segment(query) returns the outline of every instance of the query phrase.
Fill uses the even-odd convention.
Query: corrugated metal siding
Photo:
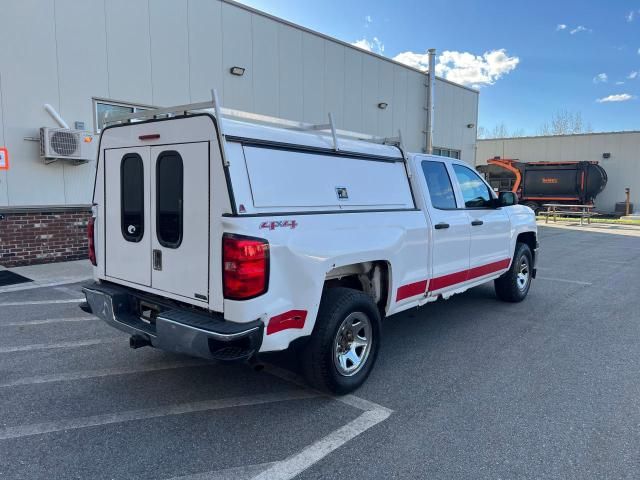
[[[631,188],[631,198],[636,207],[636,211],[640,211],[640,150],[640,133],[635,132],[618,133],[564,136],[536,137],[509,139],[483,140],[478,142],[477,155],[477,165],[486,164],[487,159],[497,156],[504,158],[518,159],[523,162],[544,161],[598,161],[605,169],[608,175],[608,183],[605,189],[596,199],[598,208],[613,211],[616,202],[624,201],[625,195],[623,190],[627,187]],[[607,160],[602,157],[602,153],[610,153],[611,157]]]
[[[224,84],[223,79],[229,74],[223,70],[222,37],[222,3],[218,1],[204,0],[188,0],[189,20],[189,70],[191,99],[197,101],[209,99],[211,86],[216,86],[221,97],[224,93]]]
[[[104,2],[106,17],[107,61],[110,97],[122,100],[133,101],[146,104],[153,104],[153,91],[151,53],[150,19],[147,0],[109,0]],[[102,32],[96,32],[95,36],[99,36]],[[44,0],[40,3],[49,3]]]
[[[42,108],[43,103],[51,103],[72,127],[75,120],[83,121],[89,130],[94,126],[91,96],[161,106],[209,100],[211,87],[217,88],[225,106],[311,122],[326,123],[328,112],[332,112],[338,127],[380,135],[396,135],[401,128],[407,148],[419,152],[424,146],[426,78],[423,74],[349,47],[341,43],[220,0],[36,0],[9,2],[3,8],[3,27],[0,31],[0,63],[3,99],[0,119],[4,118],[6,137],[1,141],[9,146],[13,165],[8,175],[0,174],[0,205],[52,205],[89,203],[95,164],[76,166],[65,164],[43,165],[38,157],[38,142],[23,141],[24,136],[36,136],[38,127],[55,125]],[[436,87],[435,145],[462,150],[462,159],[473,162],[475,129],[466,129],[467,123],[476,123],[478,93],[438,80]],[[228,70],[235,65],[246,69],[243,77],[232,76]],[[377,108],[379,102],[389,103],[387,110]]]
[[[189,103],[190,99],[189,42],[187,0],[154,0],[149,3],[149,18],[152,83],[152,103],[159,105],[177,105]]]
[[[96,35],[96,32],[105,32],[105,25],[104,5],[102,0],[90,0],[79,2],[72,0],[56,0],[55,7],[56,47],[58,62],[58,79],[60,94],[60,114],[73,127],[73,120],[84,120],[86,129],[93,129],[91,96],[109,97],[109,90],[107,60],[107,42],[104,34]],[[94,167],[92,163],[78,166],[61,164],[64,177],[64,196],[66,204],[86,204],[92,192]],[[45,124],[53,125],[47,115]],[[92,39],[92,41],[79,41],[79,39]],[[35,203],[43,203],[35,198]],[[40,161],[36,157],[32,161]]]
[[[5,144],[10,151],[11,167],[6,178],[9,204],[16,205],[27,205],[36,203],[65,204],[63,169],[61,165],[44,166],[39,159],[39,146],[37,142],[25,141],[24,137],[38,134],[36,127],[52,123],[41,105],[49,103],[60,111],[60,99],[56,45],[55,7],[53,2],[28,1],[24,2],[4,2],[2,8],[2,27],[0,31],[0,63],[2,67],[3,109]]]

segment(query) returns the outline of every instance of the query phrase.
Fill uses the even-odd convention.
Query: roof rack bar
[[[230,163],[226,154],[226,141],[223,117],[221,111],[222,108],[219,99],[216,89],[211,89],[212,100],[217,120],[217,134],[221,152],[224,167],[229,167]]]
[[[106,122],[108,124],[121,123],[132,120],[138,120],[142,119],[155,118],[162,115],[186,114],[192,111],[213,108],[214,106],[213,101],[205,102],[182,105],[171,107],[146,110],[140,110],[134,113],[114,117]]]
[[[222,119],[222,114],[221,109],[222,109],[216,89],[211,89],[212,100],[216,116],[218,119]],[[223,122],[220,120],[218,122],[218,126],[220,137],[225,135],[223,126]]]
[[[106,121],[105,125],[150,119],[167,116],[184,115],[204,110],[214,110],[215,116],[219,119],[218,123],[221,135],[224,138],[223,118],[228,118],[248,121],[294,130],[302,131],[319,132],[323,131],[329,133],[332,137],[335,151],[339,150],[339,138],[345,138],[379,144],[396,145],[403,150],[401,134],[397,137],[382,137],[364,133],[338,129],[335,126],[333,115],[329,112],[329,123],[321,124],[316,124],[298,121],[222,107],[215,89],[211,89],[212,100],[198,103],[180,105],[171,107],[143,110],[124,115],[116,116]]]
[[[334,145],[334,150],[338,152],[339,148],[337,136],[334,122],[332,113],[330,111],[328,114],[329,119],[329,123],[332,136]]]

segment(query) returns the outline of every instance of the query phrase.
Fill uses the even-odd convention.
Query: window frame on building
[[[116,107],[123,109],[125,108],[130,109],[129,113],[135,113],[139,111],[154,109],[159,107],[151,105],[134,103],[130,102],[114,100],[97,97],[92,97],[93,126],[93,130],[97,135],[101,132],[99,115],[98,114],[99,105],[102,105]],[[122,112],[123,114],[128,112]]]
[[[455,159],[460,160],[461,158],[461,150],[454,149],[450,148],[438,147],[433,147],[433,155],[436,155]]]

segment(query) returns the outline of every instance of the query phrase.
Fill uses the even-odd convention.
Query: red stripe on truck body
[[[458,272],[445,275],[431,279],[429,283],[428,292],[436,291],[461,283],[500,271],[509,267],[511,259],[505,259]],[[396,302],[425,293],[427,286],[427,279],[402,286],[397,289]]]
[[[425,293],[427,285],[427,280],[423,280],[421,281],[405,285],[398,288],[397,292],[396,301],[400,301],[420,294]]]
[[[509,267],[510,263],[510,259],[505,259],[459,272],[446,275],[432,279],[429,285],[429,291],[436,291],[456,284],[461,283],[480,277],[491,274]]]

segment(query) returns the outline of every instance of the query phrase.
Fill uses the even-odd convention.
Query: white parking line
[[[0,323],[0,327],[12,327],[19,326],[17,327],[25,326],[38,325],[59,323],[70,322],[74,322],[95,321],[100,320],[96,317],[92,317],[87,316],[83,317],[57,318],[44,319],[38,320],[32,320],[20,322],[13,322],[4,324]]]
[[[117,342],[123,340],[120,338],[111,338],[107,339],[97,339],[76,341],[64,342],[49,344],[35,344],[19,346],[5,347],[0,347],[0,353],[8,353],[28,351],[42,350],[64,348],[72,348]]]
[[[234,467],[216,471],[199,473],[196,474],[174,477],[168,480],[249,480],[261,472],[269,468],[277,462],[267,463]]]
[[[54,287],[63,285],[67,285],[87,281],[91,279],[91,277],[79,277],[77,278],[63,281],[44,283],[38,283],[26,285],[18,285],[14,286],[0,287],[0,293],[8,293],[26,290],[29,290],[41,288]]]
[[[43,423],[1,428],[0,433],[0,440],[24,437],[67,430],[147,419],[198,412],[287,401],[307,399],[317,397],[316,393],[302,390],[295,391],[218,399],[198,402],[158,407],[69,419]]]
[[[352,439],[385,420],[392,414],[392,410],[370,401],[351,394],[349,395],[328,397],[364,411],[361,415],[346,425],[336,430],[294,455],[282,461],[274,463],[273,466],[256,475],[252,480],[287,480],[293,478]],[[304,380],[294,373],[272,365],[266,365],[265,372],[300,386],[306,386]]]
[[[313,394],[344,403],[350,406],[363,411],[360,416],[298,452],[283,460],[267,464],[250,465],[177,477],[169,480],[288,480],[295,477],[337,449],[364,432],[387,419],[394,411],[370,401],[353,395],[337,396],[331,396],[309,389],[302,378],[292,372],[267,364],[264,371],[272,375],[302,387]]]
[[[130,368],[92,370],[86,371],[57,374],[43,375],[19,378],[8,382],[0,383],[0,388],[22,385],[28,385],[67,381],[105,377],[166,370],[194,367],[213,364],[204,360],[193,359],[179,362],[169,363],[160,363],[130,367]]]
[[[549,277],[541,276],[537,276],[536,279],[543,280],[559,282],[565,283],[569,283],[587,286],[590,286],[594,284],[590,282],[586,282],[575,280],[565,279]]]
[[[32,301],[12,302],[8,302],[0,303],[0,307],[13,306],[39,305],[46,304],[54,304],[77,303],[84,302],[86,298],[76,298],[74,299],[62,299],[52,300]]]
[[[59,286],[54,288],[54,290],[73,296],[83,293],[81,291],[75,290],[67,286]]]
[[[377,424],[387,419],[392,412],[385,408],[366,411],[354,420],[324,437],[301,451],[285,460],[276,463],[271,467],[255,476],[252,480],[288,480],[293,478],[316,463],[341,446]]]

